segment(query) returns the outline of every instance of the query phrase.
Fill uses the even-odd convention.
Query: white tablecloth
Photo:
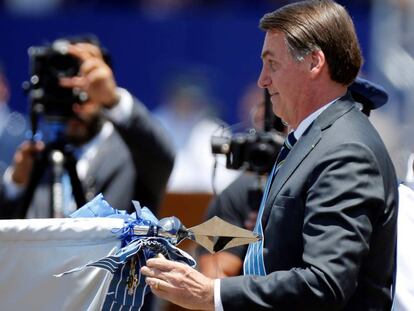
[[[0,220],[0,310],[62,311],[67,310],[99,310],[105,296],[107,288],[112,277],[108,272],[94,268],[89,268],[81,272],[58,278],[52,275],[57,274],[86,263],[91,260],[97,260],[119,249],[121,243],[110,230],[122,227],[123,219],[95,218],[87,219],[41,219],[19,220]]]

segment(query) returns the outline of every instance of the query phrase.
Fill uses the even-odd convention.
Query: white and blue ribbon
[[[146,264],[147,259],[154,257],[161,252],[167,259],[182,262],[195,267],[196,261],[188,254],[175,246],[168,238],[134,234],[133,226],[140,225],[156,226],[158,222],[157,218],[145,207],[141,209],[138,202],[133,202],[137,212],[129,215],[124,211],[116,210],[108,204],[101,194],[71,215],[71,217],[115,217],[124,219],[124,227],[113,231],[122,241],[122,247],[115,254],[107,256],[98,260],[90,262],[84,265],[54,276],[59,277],[72,273],[84,270],[85,268],[92,267],[104,269],[113,274],[111,282],[102,307],[103,310],[118,310],[125,309],[133,311],[140,310],[144,302],[145,294],[150,291],[145,282],[145,278],[140,274],[140,268]]]

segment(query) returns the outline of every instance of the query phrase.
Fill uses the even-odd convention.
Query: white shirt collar
[[[325,105],[320,108],[312,113],[307,117],[303,120],[302,120],[298,126],[294,131],[294,135],[297,141],[301,137],[306,130],[317,117],[325,110],[336,101],[339,97]]]

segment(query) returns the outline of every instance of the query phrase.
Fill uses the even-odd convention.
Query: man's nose
[[[258,79],[257,83],[260,88],[267,88],[270,84],[270,79],[268,75],[266,73],[264,69],[262,69]]]

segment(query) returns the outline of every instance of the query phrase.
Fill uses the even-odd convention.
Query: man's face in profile
[[[291,125],[297,124],[302,118],[302,105],[306,104],[306,99],[303,91],[307,84],[307,73],[306,66],[308,65],[307,60],[299,61],[294,59],[288,49],[286,42],[285,36],[282,32],[276,31],[268,31],[265,38],[262,53],[262,62],[263,60],[262,70],[258,80],[258,85],[263,88],[267,88],[271,98],[273,112],[284,121]]]

